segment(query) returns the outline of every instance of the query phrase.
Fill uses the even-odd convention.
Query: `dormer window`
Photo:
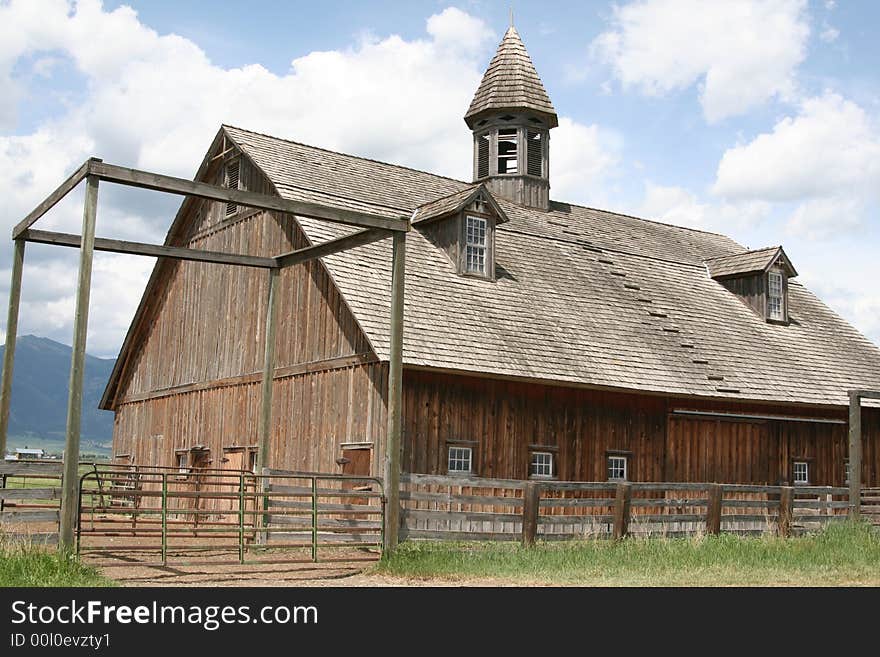
[[[487,228],[487,220],[483,218],[468,215],[466,218],[466,241],[465,268],[467,273],[473,273],[482,275],[486,275],[487,253],[488,249],[487,238],[488,233]]]
[[[768,318],[777,321],[785,321],[785,308],[784,289],[783,274],[779,271],[770,271],[768,274]]]

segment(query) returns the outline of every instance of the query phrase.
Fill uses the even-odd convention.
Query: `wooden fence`
[[[679,536],[707,533],[757,534],[771,532],[786,536],[820,529],[827,522],[846,517],[849,507],[848,488],[805,486],[790,487],[702,483],[639,483],[528,481],[409,474],[402,476],[401,507],[401,537],[413,539],[456,540],[551,540],[596,537],[651,536]]]
[[[5,461],[0,461],[0,535],[5,540],[22,540],[47,544],[57,544],[61,494],[60,481],[63,464],[59,461]]]

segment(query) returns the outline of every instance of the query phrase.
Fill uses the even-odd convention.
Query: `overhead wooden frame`
[[[78,502],[78,473],[84,364],[93,254],[95,250],[137,255],[267,269],[269,274],[265,348],[258,449],[259,469],[268,466],[275,350],[274,341],[277,314],[279,274],[282,269],[393,236],[392,265],[391,345],[389,364],[388,399],[388,435],[386,443],[385,486],[389,510],[386,515],[385,548],[392,549],[397,545],[399,494],[399,450],[401,437],[403,300],[405,260],[405,237],[411,226],[411,218],[381,216],[214,185],[105,163],[97,158],[90,158],[13,228],[14,252],[2,377],[0,381],[0,456],[5,455],[25,243],[30,242],[76,248],[80,249],[80,258],[69,391],[59,536],[59,545],[62,550],[72,549]],[[362,229],[351,234],[273,257],[265,257],[95,237],[99,181],[222,202],[358,227]],[[83,181],[87,182],[81,235],[32,229],[33,225]]]
[[[861,405],[862,399],[880,400],[880,390],[856,390],[848,391],[849,399],[849,432],[848,439],[849,475],[848,479],[850,512],[851,517],[858,518],[861,510],[862,454]]]

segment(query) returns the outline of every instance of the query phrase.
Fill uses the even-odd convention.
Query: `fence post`
[[[706,534],[716,535],[720,533],[721,526],[722,504],[722,489],[720,484],[714,483],[709,485],[708,492],[708,498],[706,520]]]
[[[239,488],[239,563],[244,564],[244,513],[245,499],[244,492],[245,486],[244,479],[244,475],[240,475]]]
[[[523,547],[530,547],[534,545],[537,532],[537,525],[542,487],[539,483],[531,481],[526,483],[524,491],[522,526],[522,543]]]
[[[623,538],[627,536],[629,523],[631,500],[631,485],[626,482],[617,483],[614,509],[613,526],[613,537],[615,540]]]
[[[779,504],[778,523],[778,532],[779,536],[784,537],[790,536],[792,519],[793,503],[793,488],[788,486],[781,487]]]
[[[312,477],[312,558],[313,562],[318,562],[317,551],[318,512],[317,477]]]
[[[163,566],[167,564],[167,498],[168,494],[167,483],[167,473],[162,473],[162,491],[161,524],[161,535],[162,544],[161,548],[162,554],[161,554]]]

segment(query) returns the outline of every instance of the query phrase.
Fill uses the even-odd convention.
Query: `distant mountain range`
[[[27,334],[17,338],[7,449],[11,452],[17,447],[43,448],[48,454],[61,454],[64,446],[70,364],[72,347],[51,340]],[[81,443],[81,454],[109,455],[113,428],[113,413],[98,410],[99,402],[115,363],[115,359],[103,359],[87,355],[85,365]],[[0,346],[0,358],[5,350],[5,346]]]

